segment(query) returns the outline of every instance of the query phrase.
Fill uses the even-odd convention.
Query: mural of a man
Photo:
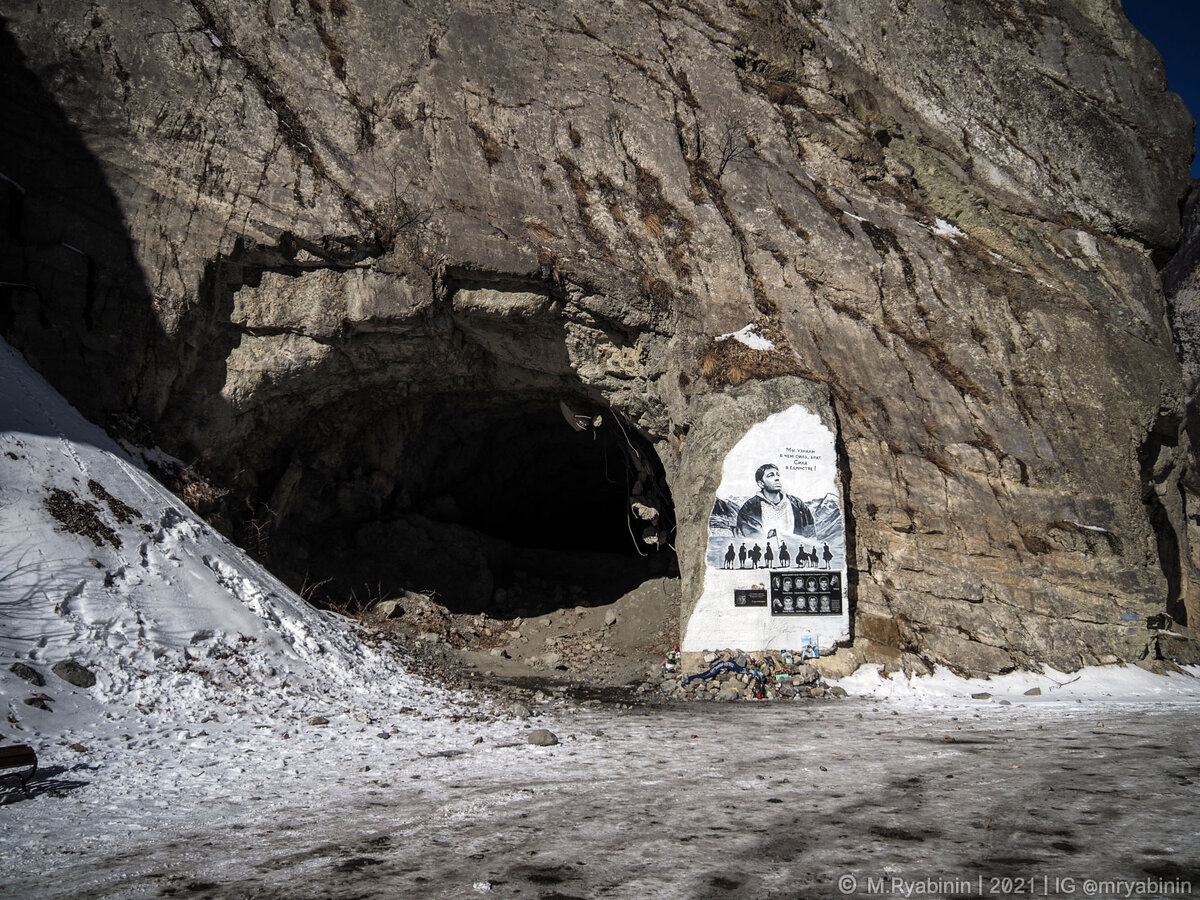
[[[784,492],[778,466],[771,464],[765,464],[756,469],[755,478],[760,492],[743,503],[737,517],[736,533],[745,536],[763,535],[768,537],[773,533],[778,536],[797,534],[812,535],[815,517],[800,499]]]

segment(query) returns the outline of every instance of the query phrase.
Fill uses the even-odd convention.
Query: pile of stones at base
[[[635,691],[640,694],[654,692],[674,700],[712,700],[725,701],[748,700],[836,699],[847,695],[841,687],[826,685],[815,668],[803,661],[800,654],[782,651],[760,653],[752,655],[739,650],[722,650],[703,654],[703,668],[697,673],[688,674],[680,671],[678,650],[670,654],[657,670],[648,672],[645,680]]]

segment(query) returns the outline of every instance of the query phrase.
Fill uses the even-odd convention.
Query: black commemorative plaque
[[[770,606],[772,615],[841,615],[843,602],[843,580],[840,572],[816,569],[812,570],[792,570],[772,571],[770,578]]]
[[[764,589],[734,589],[734,603],[735,607],[764,607],[768,606],[768,592]]]

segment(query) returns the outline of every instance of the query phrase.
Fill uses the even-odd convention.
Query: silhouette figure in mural
[[[729,569],[733,569],[735,565],[733,565],[736,555],[734,544],[730,542],[730,544],[724,558],[723,568]]]
[[[767,569],[773,568],[774,556],[773,550],[770,543],[768,542],[765,549],[764,556]]]
[[[762,557],[762,548],[757,544],[755,544],[750,552],[750,556],[752,563],[752,568],[758,568],[758,564]]]
[[[747,557],[747,551],[744,542],[740,547],[738,554],[740,562],[739,568],[745,568],[745,565]]]
[[[779,558],[781,567],[787,567],[790,563],[791,559],[790,554],[785,543],[781,542],[780,545]]]
[[[823,545],[823,552],[824,568],[830,568],[830,565],[833,555],[827,543]],[[815,554],[815,547],[814,549],[814,556]]]
[[[809,508],[799,499],[784,492],[778,467],[772,464],[764,464],[756,470],[755,479],[760,491],[741,505],[737,516],[736,533],[745,536],[765,535],[774,532],[779,535],[790,534],[812,534],[815,520]]]
[[[815,545],[811,549],[808,554],[809,560],[813,567],[818,567],[818,556],[817,551]]]

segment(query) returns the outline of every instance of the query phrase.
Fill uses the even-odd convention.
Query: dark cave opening
[[[307,472],[304,479],[326,480],[307,489],[306,495],[341,499],[356,492],[355,485],[390,486],[371,489],[374,507],[351,504],[347,515],[332,498],[314,518],[292,521],[287,539],[277,544],[293,577],[324,583],[325,601],[338,606],[338,598],[353,597],[355,606],[413,591],[432,595],[454,613],[483,613],[500,619],[539,615],[561,608],[610,604],[649,580],[679,575],[674,549],[674,513],[663,467],[651,443],[614,412],[573,398],[568,405],[542,395],[528,399],[488,395],[439,395],[338,428],[346,441],[339,472]],[[390,464],[380,463],[378,447],[389,447]]]
[[[537,615],[568,606],[587,606],[608,604],[651,578],[678,573],[673,548],[674,514],[661,465],[652,447],[610,412],[578,403],[571,406],[548,400],[488,402],[462,399],[443,402],[425,409],[406,456],[404,476],[415,510],[436,524],[427,528],[452,528],[459,541],[477,548],[487,566],[474,565],[474,584],[464,590],[454,552],[434,554],[435,565],[424,574],[447,606],[459,612],[483,612],[501,617]]]
[[[428,419],[409,463],[409,478],[416,503],[428,516],[458,523],[521,548],[634,555],[647,552],[640,535],[646,523],[635,519],[630,502],[661,486],[661,470],[639,480],[638,460],[658,462],[649,446],[629,438],[612,415],[565,412],[555,404],[495,406],[483,409],[443,408]],[[572,428],[568,415],[585,424]],[[656,479],[652,488],[644,482]]]

